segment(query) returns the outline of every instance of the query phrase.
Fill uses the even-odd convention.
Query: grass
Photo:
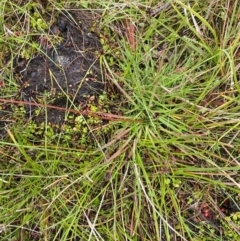
[[[101,15],[101,21],[94,26],[101,39],[103,50],[100,59],[108,84],[108,92],[101,104],[101,110],[121,116],[118,120],[111,119],[106,124],[97,118],[85,118],[81,115],[72,115],[74,121],[62,127],[56,132],[46,121],[40,127],[25,118],[25,105],[12,105],[15,113],[2,117],[7,134],[0,142],[1,167],[0,186],[0,235],[3,240],[191,240],[240,240],[239,218],[240,208],[239,108],[240,48],[239,4],[237,0],[227,1],[219,0],[209,3],[205,1],[173,1],[152,17],[152,10],[164,5],[164,1],[100,1],[68,1],[57,3],[51,0],[45,9],[32,1],[25,3],[3,0],[1,4],[0,43],[2,51],[1,56],[1,99],[16,99],[20,84],[13,72],[14,60],[18,55],[29,58],[40,49],[35,40],[39,33],[47,32],[46,19],[53,21],[58,12],[72,5],[72,8],[91,9]],[[6,106],[1,103],[2,112]],[[70,112],[66,112],[66,116],[71,116]]]

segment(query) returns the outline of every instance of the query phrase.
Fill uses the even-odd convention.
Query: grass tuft
[[[239,124],[240,33],[239,29],[240,7],[238,1],[225,1],[219,0],[209,3],[205,1],[171,1],[167,4],[162,1],[81,1],[53,1],[12,1],[4,0],[0,9],[0,44],[2,51],[0,60],[1,74],[0,84],[1,92],[0,112],[0,156],[1,160],[0,181],[0,235],[3,240],[189,240],[197,241],[238,240],[240,235],[239,222],[240,203]],[[41,34],[49,39],[52,44],[57,44],[60,39],[49,37],[49,28],[56,20],[61,11],[65,12],[68,8],[90,10],[99,17],[90,30],[98,34],[103,50],[98,52],[102,70],[107,83],[106,91],[96,100],[90,100],[86,104],[93,115],[83,115],[68,96],[66,90],[62,89],[62,93],[70,104],[60,110],[48,108],[54,102],[50,95],[39,100],[34,113],[44,113],[44,120],[39,124],[30,117],[26,118],[27,106],[20,98],[21,76],[16,75],[16,63],[21,59],[28,61],[43,51],[37,40]],[[48,115],[65,109],[64,124],[60,126],[48,123]],[[97,113],[105,113],[106,121],[102,120]]]

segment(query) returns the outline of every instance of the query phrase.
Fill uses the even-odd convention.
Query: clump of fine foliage
[[[26,117],[26,109],[24,105],[1,103],[0,125],[3,133],[0,142],[1,171],[0,182],[0,201],[1,205],[0,224],[0,235],[2,240],[165,240],[190,240],[194,241],[239,240],[240,232],[240,152],[239,104],[240,98],[240,5],[238,0],[194,1],[125,1],[54,1],[14,1],[2,0],[0,12],[0,31],[1,61],[0,98],[6,100],[19,98],[19,76],[14,75],[14,61],[18,58],[32,59],[42,48],[37,44],[35,35],[48,34],[48,21],[54,22],[55,16],[68,8],[90,10],[98,14],[100,21],[96,22],[92,30],[98,34],[103,50],[98,56],[107,82],[106,92],[95,102],[87,103],[92,111],[98,109],[116,116],[105,120],[65,112],[67,123],[60,127],[49,126],[47,122],[39,124]]]

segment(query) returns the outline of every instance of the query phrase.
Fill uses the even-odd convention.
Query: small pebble
[[[57,36],[60,34],[60,31],[58,27],[59,26],[53,25],[50,27],[50,33]]]

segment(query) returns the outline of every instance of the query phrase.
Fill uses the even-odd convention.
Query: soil
[[[100,67],[99,56],[101,49],[101,45],[98,37],[95,33],[91,31],[92,25],[97,22],[96,16],[89,12],[79,10],[74,12],[65,12],[60,15],[54,24],[50,26],[49,30],[47,35],[39,35],[35,40],[40,44],[41,50],[31,60],[21,59],[15,60],[15,76],[18,76],[18,80],[20,84],[20,100],[27,102],[47,102],[56,106],[67,107],[67,103],[73,103],[77,106],[82,105],[90,98],[96,98],[104,90],[105,86],[104,77]],[[48,122],[58,123],[63,121],[65,114],[61,111],[48,110]],[[28,108],[26,104],[26,110],[29,116],[33,116],[35,107]],[[35,117],[38,122],[44,121],[47,115]]]
[[[61,96],[61,99],[67,98],[77,104],[85,101],[87,97],[99,95],[104,90],[104,80],[102,76],[99,60],[99,53],[101,46],[98,37],[93,33],[89,31],[93,18],[89,12],[78,11],[73,13],[67,13],[59,17],[57,23],[51,26],[49,31],[50,35],[54,35],[60,37],[62,41],[54,46],[52,43],[44,39],[40,39],[42,42],[44,54],[39,54],[29,62],[23,76],[23,82],[25,87],[22,89],[22,93],[25,99],[31,97],[44,93],[51,93],[51,98]],[[54,104],[67,106],[62,101],[57,100]]]
[[[98,38],[93,33],[88,32],[88,28],[81,28],[66,18],[68,17],[60,16],[57,24],[50,27],[50,35],[58,35],[62,41],[55,46],[46,39],[40,37],[40,42],[42,42],[43,54],[39,54],[28,63],[23,75],[23,81],[24,85],[22,91],[25,98],[46,92],[52,93],[55,95],[65,92],[67,96],[77,101],[81,101],[84,96],[93,95],[97,94],[103,90],[104,86],[102,79],[101,71],[98,57],[98,53],[100,49],[100,44]]]

